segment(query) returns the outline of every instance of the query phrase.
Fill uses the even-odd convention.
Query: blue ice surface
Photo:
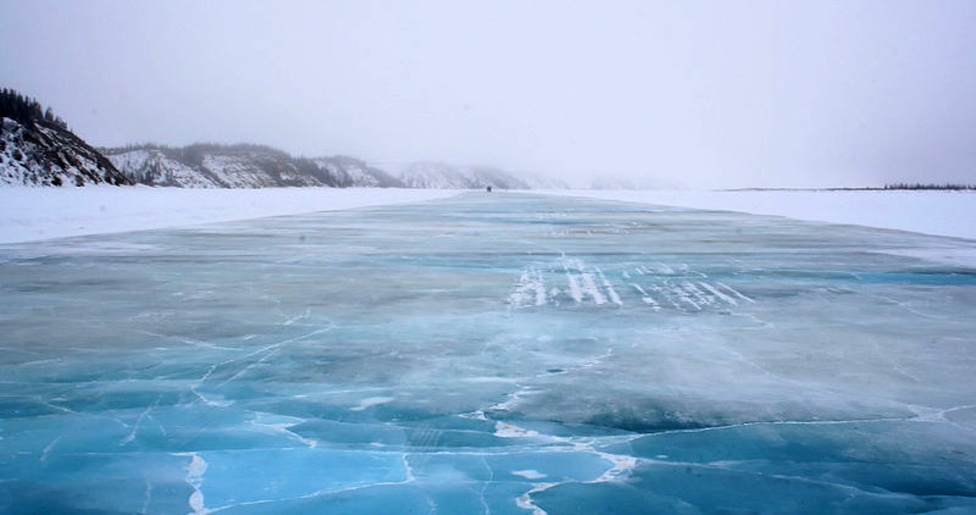
[[[155,231],[0,246],[0,512],[9,513],[637,513],[976,513],[976,269],[916,257],[976,248],[972,241],[738,214],[498,192],[469,194],[432,202]]]

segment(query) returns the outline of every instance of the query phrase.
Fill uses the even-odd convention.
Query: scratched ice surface
[[[573,513],[862,512],[866,513],[973,512],[976,497],[976,270],[923,258],[973,249],[976,242],[746,215],[497,193],[468,195],[437,202],[0,247],[0,512],[178,513]]]

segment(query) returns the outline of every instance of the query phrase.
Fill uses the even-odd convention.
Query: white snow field
[[[729,191],[625,190],[612,191],[592,190],[577,190],[569,192],[553,190],[544,192],[549,194],[580,196],[588,198],[639,202],[647,204],[742,212],[840,224],[857,225],[971,239],[976,238],[976,191],[840,190],[773,190]]]
[[[74,236],[155,229],[257,218],[430,200],[455,195],[458,191],[366,188],[335,189],[331,188],[204,189],[96,186],[80,188],[34,188],[16,187],[0,188],[0,243],[13,243]]]
[[[310,213],[203,224],[199,214],[215,211],[185,202],[147,206],[145,219],[163,218],[173,205],[186,206],[178,227],[3,244],[0,253],[0,513],[400,513],[443,514],[850,513],[976,513],[976,267],[930,257],[974,254],[975,240],[742,213],[527,193],[375,192],[374,201],[421,200],[415,193],[450,197],[320,212],[329,192],[227,192],[225,216],[256,216],[274,204]],[[103,229],[124,230],[98,208],[126,194],[96,192],[72,217],[105,222]],[[374,193],[337,191],[335,207],[343,195],[365,202]],[[38,199],[84,199],[73,193],[37,193]],[[37,230],[50,222],[37,218],[25,224]],[[133,200],[171,193],[131,193]],[[284,202],[308,194],[307,204]],[[48,217],[60,213],[48,200]]]

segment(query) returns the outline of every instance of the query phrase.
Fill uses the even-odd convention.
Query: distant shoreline
[[[816,188],[764,188],[760,187],[746,188],[734,188],[714,190],[714,191],[731,192],[766,191],[779,191],[810,192],[823,191],[827,192],[842,191],[953,191],[976,192],[976,185],[962,185],[950,184],[944,185],[926,184],[908,185],[897,184],[893,185],[886,185],[882,187],[838,187]]]
[[[794,189],[755,189],[732,190],[675,190],[614,191],[608,190],[543,191],[539,193],[566,195],[596,199],[635,202],[649,205],[750,213],[758,215],[780,216],[809,221],[862,226],[976,240],[976,225],[969,223],[976,215],[976,195],[970,194],[973,190],[911,190],[872,188]],[[971,262],[976,263],[976,255]]]

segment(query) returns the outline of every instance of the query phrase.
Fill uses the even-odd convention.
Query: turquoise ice
[[[185,513],[610,513],[825,512],[904,513],[976,510],[976,271],[939,258],[976,249],[974,241],[747,215],[520,194],[478,192],[433,202],[0,247],[0,512]]]

